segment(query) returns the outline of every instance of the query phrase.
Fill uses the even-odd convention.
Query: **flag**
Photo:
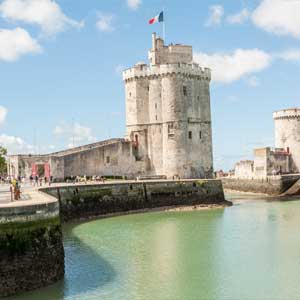
[[[149,24],[153,24],[159,22],[164,22],[164,15],[163,10],[161,13],[156,16],[152,18],[149,20]]]

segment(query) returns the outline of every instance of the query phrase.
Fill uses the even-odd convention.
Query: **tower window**
[[[199,101],[200,100],[200,96],[197,96],[197,100]]]
[[[168,126],[168,137],[174,137],[175,133],[174,128],[174,124],[173,123],[169,123]]]
[[[110,162],[110,156],[107,156],[106,159],[106,163],[109,164]]]
[[[189,131],[188,135],[190,140],[191,138],[192,140],[192,131]]]
[[[149,91],[149,86],[147,86],[147,90]]]
[[[200,130],[199,134],[199,138],[202,139],[202,132]]]
[[[129,92],[129,97],[131,97],[131,92]]]
[[[157,119],[157,114],[155,117],[156,121]]]
[[[157,109],[157,103],[155,103],[155,109]]]
[[[183,86],[183,95],[186,96],[187,94],[187,87],[185,86]]]

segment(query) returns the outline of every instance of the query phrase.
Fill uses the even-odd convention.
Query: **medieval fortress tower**
[[[130,178],[134,178],[138,176],[150,177],[211,178],[213,173],[212,140],[210,100],[210,86],[211,74],[210,69],[201,67],[193,62],[193,51],[191,46],[177,44],[166,46],[163,40],[154,33],[152,37],[152,47],[148,55],[150,64],[138,63],[133,67],[123,72],[126,96],[126,137],[99,142],[45,155],[13,155],[8,158],[8,173],[12,176],[23,176],[28,178],[30,175],[51,176],[58,181],[72,176],[119,176]]]
[[[300,173],[300,108],[291,108],[274,112],[273,117],[275,128],[275,148],[268,147],[262,148],[254,149],[254,160],[239,161],[235,166],[235,177],[247,179],[259,179],[267,178],[268,176]]]
[[[275,148],[281,148],[285,149],[291,154],[290,169],[295,172],[300,172],[300,109],[288,109],[279,111],[273,113],[273,117],[275,124]]]
[[[203,69],[193,62],[193,52],[191,46],[179,45],[173,45],[165,46],[163,40],[154,33],[152,37],[152,48],[149,52],[148,57],[150,62],[149,66],[143,63],[138,63],[132,68],[123,72],[123,78],[125,82],[126,104],[126,120],[127,138],[139,145],[139,158],[147,160],[152,173],[169,177],[177,175],[183,178],[196,178],[211,177],[213,172],[211,119],[210,104],[210,93],[209,88],[211,76],[209,69]]]

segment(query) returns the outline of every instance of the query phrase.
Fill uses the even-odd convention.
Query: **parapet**
[[[187,63],[175,63],[173,64],[167,64],[155,65],[149,66],[145,64],[140,64],[136,65],[132,68],[128,69],[123,72],[123,79],[124,81],[141,78],[145,77],[149,77],[149,79],[155,77],[176,75],[180,74],[185,76],[198,77],[199,79],[211,81],[211,70],[208,68],[204,68],[195,63],[185,64]]]
[[[192,46],[186,45],[176,44],[164,45],[164,40],[160,38],[157,38],[155,33],[153,33],[152,38],[152,48],[149,52],[148,55],[151,65],[169,64],[176,63],[191,63],[193,60],[193,51]]]
[[[288,109],[277,111],[273,113],[273,118],[274,120],[287,119],[296,119],[300,118],[300,108],[292,108]]]

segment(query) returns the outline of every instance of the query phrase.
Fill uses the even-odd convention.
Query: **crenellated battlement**
[[[289,109],[277,111],[273,113],[273,118],[274,120],[287,119],[296,119],[300,118],[300,108],[291,108],[293,109]]]
[[[150,78],[155,77],[161,77],[181,74],[188,77],[198,77],[201,79],[211,81],[211,70],[208,68],[204,68],[195,63],[190,64],[184,63],[175,63],[173,64],[169,64],[155,65],[151,66],[144,64],[140,64],[136,65],[132,68],[128,69],[123,72],[123,80],[126,81],[146,77]]]
[[[170,178],[177,176],[184,178],[199,178],[212,176],[213,165],[212,156],[212,143],[210,97],[210,91],[209,86],[211,78],[211,70],[193,62],[193,46],[178,44],[164,45],[164,41],[153,33],[152,38],[152,49],[148,52],[149,64],[140,62],[123,72],[123,79],[125,84],[127,137],[138,147],[133,150],[138,151],[139,159],[147,159],[147,168],[155,175],[164,175]]]

